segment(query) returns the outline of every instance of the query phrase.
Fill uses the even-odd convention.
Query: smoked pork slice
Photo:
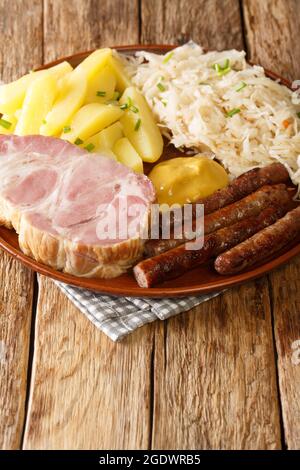
[[[2,136],[0,138],[0,224],[10,228],[14,228],[19,235],[19,246],[25,254],[56,269],[78,276],[111,278],[120,275],[141,258],[144,244],[141,234],[148,217],[151,203],[155,201],[155,193],[152,183],[146,176],[135,173],[123,165],[108,157],[89,153],[80,148],[62,140],[43,136]]]

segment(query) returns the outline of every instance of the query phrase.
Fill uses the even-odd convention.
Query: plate
[[[285,263],[300,253],[300,237],[291,244],[287,246],[273,257],[239,274],[226,276],[219,275],[213,268],[213,264],[209,263],[191,271],[176,279],[165,282],[156,287],[149,289],[139,287],[130,272],[113,279],[91,279],[81,278],[57,271],[24,255],[19,247],[17,233],[0,226],[0,246],[7,252],[32,270],[56,280],[79,287],[116,296],[155,297],[177,297],[191,295],[197,295],[225,289],[259,277]],[[146,50],[150,52],[165,53],[177,46],[169,45],[135,45],[115,47],[121,53],[132,54],[139,50]],[[93,51],[89,51],[66,57],[39,68],[47,68],[66,60],[70,62],[73,67],[77,65]],[[271,78],[278,80],[286,86],[290,86],[289,82],[276,74],[266,70],[266,74]],[[170,151],[179,152],[169,147],[164,157],[170,156]]]

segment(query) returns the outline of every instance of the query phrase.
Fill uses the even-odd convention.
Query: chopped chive
[[[219,72],[218,71],[218,75],[221,76],[225,75],[226,74],[232,70],[230,69],[232,68],[228,67],[223,69]]]
[[[48,123],[47,122],[44,118],[42,121],[42,125],[43,123],[44,125]]]
[[[67,133],[71,132],[71,127],[69,126],[65,126],[63,129],[63,133]]]
[[[223,67],[222,68],[223,70],[228,68],[230,63],[228,58],[227,58]]]
[[[124,105],[123,103],[120,107],[120,109],[124,110],[129,108],[128,104],[126,102]]]
[[[81,145],[83,142],[83,140],[79,138],[77,138],[74,143],[76,144],[74,145]]]
[[[88,152],[92,152],[92,151],[95,147],[96,146],[92,143],[89,143],[88,145],[84,147]]]
[[[226,113],[226,117],[232,117],[237,114],[241,111],[239,108],[235,108],[231,110]]]
[[[138,131],[141,125],[141,119],[138,119],[136,122],[134,129],[136,131]]]
[[[175,52],[171,52],[167,54],[163,60],[163,64],[165,64],[173,57],[174,53]]]
[[[159,82],[158,84],[157,82],[157,87],[161,92],[162,90],[162,92],[166,90],[163,84]]]
[[[131,97],[128,97],[127,101],[128,105],[128,107],[131,107],[133,104]]]
[[[0,125],[5,128],[8,129],[12,126],[12,123],[2,118],[0,118]]]
[[[298,112],[296,113],[298,118],[300,118],[300,112]]]
[[[164,106],[166,107],[168,102],[166,101],[168,100],[162,99],[161,101]]]
[[[212,66],[214,70],[218,73],[219,76],[225,75],[226,74],[231,70],[230,63],[229,59],[226,59],[224,64],[222,67],[221,65],[217,63]]]
[[[245,88],[247,85],[246,83],[242,81],[240,85],[239,85],[237,89],[236,87],[236,92],[238,92]]]
[[[130,107],[130,110],[135,113],[138,113],[139,111],[137,107],[133,105]]]
[[[113,95],[113,100],[118,100],[120,98],[121,94],[120,92],[116,91],[115,91]]]
[[[105,97],[106,96],[106,92],[104,91],[97,91],[96,94],[96,96],[101,97]]]

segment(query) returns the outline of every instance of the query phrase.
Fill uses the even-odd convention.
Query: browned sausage
[[[242,270],[262,260],[276,252],[293,240],[300,234],[300,206],[286,214],[285,216],[269,227],[265,228],[255,235],[219,256],[215,261],[215,269],[221,274],[233,274]]]
[[[204,234],[206,235],[220,229],[235,223],[246,218],[259,214],[265,208],[273,204],[280,204],[285,205],[294,196],[295,190],[288,190],[285,184],[279,184],[272,186],[264,186],[253,193],[247,196],[239,201],[222,208],[204,217]],[[145,243],[145,257],[155,256],[182,244],[192,238],[186,232],[183,237],[179,239],[174,238],[174,231],[172,231],[169,239],[150,240]],[[197,226],[197,220],[192,221],[192,229],[194,233]]]
[[[192,204],[193,206],[193,214],[196,215],[196,204],[204,204],[204,213],[207,214],[211,213],[225,206],[233,203],[252,193],[262,186],[266,185],[282,183],[289,181],[289,174],[285,167],[280,162],[276,162],[261,168],[255,168],[248,171],[236,178],[226,187],[217,191],[206,198],[199,200]]]
[[[161,254],[138,263],[134,268],[134,275],[140,287],[151,287],[156,284],[179,276],[185,272],[196,267],[233,246],[248,238],[261,229],[273,223],[288,210],[281,205],[268,207],[257,216],[242,220],[231,226],[224,228],[204,237],[204,244],[202,248],[198,250],[187,250],[185,244]]]

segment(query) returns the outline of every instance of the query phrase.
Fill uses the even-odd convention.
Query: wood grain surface
[[[147,448],[150,432],[151,417],[150,413],[151,377],[150,363],[153,352],[153,329],[145,326],[120,344],[114,343],[99,331],[78,311],[49,279],[41,278],[40,284],[35,343],[34,365],[27,423],[24,441],[24,449],[90,449]]]
[[[300,356],[300,342],[297,346],[300,336],[300,299],[299,295],[300,281],[300,256],[285,267],[275,271],[269,276],[274,322],[274,330],[277,352],[277,365],[279,377],[280,394],[282,407],[285,443],[288,449],[300,449],[300,358],[297,362],[297,348]],[[248,50],[251,60],[262,64],[267,68],[275,70],[282,76],[291,80],[300,79],[300,43],[295,39],[300,27],[300,2],[296,0],[267,0],[263,2],[255,0],[244,0],[244,16],[246,25]]]
[[[33,275],[2,253],[0,259],[1,292],[0,317],[0,448],[19,448],[22,444],[22,435],[24,426],[23,449],[201,449],[259,449],[299,448],[300,337],[299,299],[300,259],[266,277],[231,290],[187,313],[171,319],[143,327],[119,344],[114,344],[95,328],[67,299],[49,279],[40,277],[34,335],[32,367],[27,368],[33,293]],[[289,78],[299,78],[300,50],[294,32],[299,30],[299,2],[295,0],[223,0],[151,0],[98,0],[27,0],[0,0],[0,27],[3,37],[9,33],[12,39],[1,47],[1,70],[3,79],[10,79],[42,63],[66,55],[100,46],[139,43],[180,43],[192,39],[211,49],[247,47],[248,57]],[[29,395],[26,391],[27,374],[30,380]]]
[[[1,251],[0,256],[0,392],[0,449],[15,449],[20,447],[23,432],[27,379],[27,373],[31,320],[34,274],[25,268]],[[1,0],[0,25],[1,38],[7,38],[2,41],[0,52],[0,62],[1,80],[6,81],[11,80],[30,70],[42,61],[42,6],[40,1],[27,0],[20,2],[12,2],[8,0]],[[19,41],[21,33],[24,41]]]

